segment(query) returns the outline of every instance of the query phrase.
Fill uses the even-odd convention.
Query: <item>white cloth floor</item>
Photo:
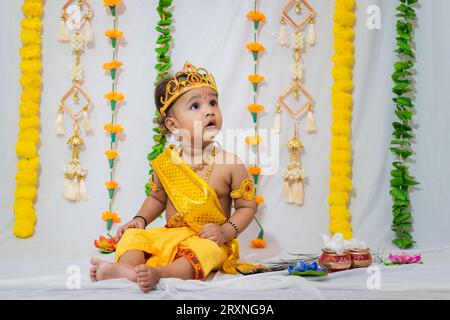
[[[229,300],[253,300],[354,299],[450,299],[450,248],[422,251],[424,263],[405,266],[384,266],[374,263],[370,269],[355,269],[336,273],[320,278],[304,278],[296,276],[289,276],[287,271],[269,273],[246,276],[239,275],[235,276],[220,273],[211,274],[206,281],[171,279],[162,279],[154,290],[146,294],[142,293],[136,284],[124,279],[109,280],[101,282],[91,283],[89,277],[89,257],[78,259],[54,259],[46,262],[45,255],[24,261],[23,258],[9,259],[0,265],[0,299],[115,299],[119,300],[132,299],[156,299],[193,300],[200,299]],[[106,260],[112,260],[112,256],[108,256]]]

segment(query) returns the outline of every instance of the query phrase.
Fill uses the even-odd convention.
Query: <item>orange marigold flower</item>
[[[253,52],[262,52],[266,49],[265,48],[261,43],[253,42],[251,43],[249,43],[246,45],[247,49]]]
[[[257,195],[259,196],[256,196],[255,200],[258,205],[259,205],[265,202],[265,200],[263,196]]]
[[[264,79],[264,77],[260,75],[256,74],[251,74],[253,75],[249,75],[248,78],[251,83],[258,83],[263,81]]]
[[[115,124],[109,123],[104,126],[104,130],[111,133],[116,133],[121,132],[123,131],[123,127],[119,124]]]
[[[264,248],[266,247],[266,243],[265,243],[264,239],[257,238],[257,239],[252,240],[251,243],[254,248]]]
[[[108,189],[115,189],[120,185],[115,181],[109,181],[105,183],[105,185],[107,188]]]
[[[107,62],[103,64],[103,69],[110,71],[112,69],[116,69],[121,66],[122,66],[122,62],[118,60],[113,60],[108,62]]]
[[[254,11],[252,10],[248,12],[246,16],[249,20],[256,21],[266,22],[265,21],[266,17],[265,16],[262,12],[258,11]]]
[[[108,238],[102,237],[104,236],[99,236],[99,240],[94,240],[94,243],[95,247],[99,248],[102,252],[106,253],[110,253],[115,251],[116,249],[116,242],[114,237]]]
[[[105,36],[109,37],[110,38],[116,38],[114,39],[122,38],[123,36],[123,32],[117,29],[109,29],[105,31]]]
[[[251,112],[257,113],[265,109],[265,107],[259,104],[251,104],[247,106],[247,109]]]
[[[124,95],[121,93],[116,92],[112,91],[108,93],[104,96],[107,99],[111,101],[111,100],[120,101],[124,100]]]
[[[115,150],[106,150],[105,153],[106,157],[110,160],[114,159],[118,157],[118,152]]]
[[[248,168],[248,172],[252,175],[259,175],[261,171],[261,168],[256,166],[253,166]]]
[[[260,136],[248,136],[245,138],[245,142],[250,145],[256,145],[260,143],[262,139],[262,137]]]
[[[103,0],[104,6],[115,6],[123,1],[124,0]]]
[[[104,211],[102,214],[102,220],[107,221],[107,220],[111,220],[115,223],[121,222],[121,218],[114,212],[110,211]]]

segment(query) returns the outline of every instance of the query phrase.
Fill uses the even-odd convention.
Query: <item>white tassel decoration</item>
[[[304,190],[302,181],[301,181],[293,183],[296,185],[296,193],[294,194],[295,204],[298,205],[303,205],[304,201]]]
[[[298,192],[298,184],[295,182],[291,182],[290,187],[291,192],[290,196],[290,200],[289,203],[297,204],[296,203],[296,195]]]
[[[286,30],[285,25],[285,23],[281,23],[280,29],[277,41],[280,46],[284,46],[288,45],[289,41]]]
[[[64,187],[63,196],[65,199],[69,199],[71,191],[70,190],[71,185],[70,184],[70,180],[66,177],[64,180]]]
[[[315,45],[316,41],[316,34],[315,30],[314,23],[310,23],[310,25],[308,35],[308,44],[311,46]]]
[[[86,22],[83,28],[82,32],[82,36],[86,44],[91,42],[92,40],[93,42],[93,30],[91,25],[88,20]]]
[[[80,195],[79,178],[77,177],[76,176],[73,180],[74,199],[74,201],[76,201],[80,200]]]
[[[65,25],[65,22],[63,21],[61,21],[61,25],[58,33],[57,40],[61,42],[69,42],[70,40],[70,35]]]
[[[87,200],[87,196],[86,185],[84,177],[81,177],[79,181],[79,199],[82,200]]]
[[[56,135],[61,136],[62,136],[65,134],[65,130],[63,118],[63,114],[62,112],[58,112],[57,118],[55,124],[55,131]]]
[[[84,110],[83,113],[83,117],[82,124],[83,128],[86,133],[90,133],[92,132],[92,128],[91,128],[89,120],[89,116],[87,110]]]
[[[275,119],[273,129],[275,132],[275,133],[279,134],[280,133],[281,125],[281,110],[277,110],[275,115]]]
[[[311,111],[308,111],[307,118],[307,132],[309,133],[313,133],[317,131],[316,121],[315,120],[313,115]]]
[[[76,200],[76,196],[75,189],[74,180],[70,178],[66,178],[65,185],[66,183],[64,194],[64,198],[71,201],[75,201]]]
[[[288,180],[285,180],[284,185],[283,195],[285,202],[290,203],[291,195],[291,191],[290,189]]]

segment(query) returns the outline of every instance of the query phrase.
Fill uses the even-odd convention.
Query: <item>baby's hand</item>
[[[117,242],[119,241],[125,231],[130,228],[143,229],[145,228],[145,224],[143,220],[141,219],[133,219],[124,225],[119,228],[117,232],[115,237]]]
[[[215,242],[219,245],[221,245],[226,242],[225,241],[223,232],[221,226],[217,224],[213,224],[211,223],[203,226],[199,233],[199,237],[205,239],[211,240]]]

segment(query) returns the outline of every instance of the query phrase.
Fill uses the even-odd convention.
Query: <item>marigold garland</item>
[[[258,4],[258,0],[254,0],[254,8],[247,13],[246,17],[253,22],[253,42],[248,43],[246,47],[252,55],[254,63],[253,70],[253,74],[248,75],[248,79],[252,86],[253,90],[253,102],[247,106],[248,111],[251,113],[254,126],[254,135],[245,137],[245,141],[248,146],[252,148],[256,156],[255,157],[255,164],[247,169],[253,178],[256,192],[261,172],[258,161],[259,161],[259,144],[261,143],[262,137],[258,135],[259,130],[258,123],[258,117],[265,108],[257,102],[258,85],[265,80],[263,76],[257,73],[259,54],[265,51],[265,46],[258,41],[258,33],[261,21],[263,24],[266,19],[265,15],[261,12],[257,10]],[[258,225],[260,229],[257,239],[251,241],[251,245],[255,248],[263,248],[267,245],[264,240],[264,229],[255,215],[255,221]],[[264,203],[264,198],[257,194],[256,201],[258,206]]]
[[[118,68],[124,64],[117,59],[117,51],[118,39],[123,38],[123,32],[117,29],[118,19],[117,5],[123,0],[104,0],[104,6],[109,7],[113,20],[113,28],[105,31],[105,36],[110,38],[113,51],[111,60],[103,64],[102,68],[109,73],[112,83],[112,90],[105,94],[104,98],[108,100],[111,110],[111,122],[104,125],[104,130],[110,134],[110,138],[109,149],[105,151],[105,155],[108,161],[109,169],[110,170],[109,179],[105,184],[108,194],[108,210],[102,213],[102,218],[106,223],[106,230],[108,239],[100,235],[99,240],[94,241],[94,245],[103,253],[110,253],[115,251],[115,242],[110,234],[113,224],[121,221],[120,217],[117,213],[112,211],[114,196],[119,185],[114,179],[115,165],[119,154],[117,150],[116,135],[124,130],[122,126],[116,122],[116,107],[118,103],[125,100],[124,94],[116,91],[118,78],[116,76]]]
[[[171,31],[172,20],[173,14],[168,10],[170,6],[172,6],[172,0],[159,0],[156,9],[160,18],[155,29],[160,34],[156,40],[157,48],[155,48],[157,63],[155,66],[157,73],[155,84],[163,78],[168,76],[171,67],[170,44],[172,40]],[[166,137],[159,127],[155,126],[152,130],[156,133],[152,136],[155,143],[152,147],[152,151],[146,156],[150,166],[149,175],[153,175],[153,168],[151,168],[150,161],[156,158],[160,154],[162,153],[167,142]],[[160,115],[155,105],[155,110],[153,122],[157,125]],[[151,189],[150,182],[145,184],[145,192],[147,196],[150,195]]]
[[[39,127],[40,123],[39,112],[42,80],[40,73],[42,68],[41,55],[41,41],[43,4],[43,0],[24,0],[22,8],[24,16],[21,22],[21,31],[20,35],[22,47],[19,51],[21,60],[20,65],[21,72],[20,83],[22,87],[22,92],[20,100],[19,109],[20,118],[19,123],[18,139],[16,145],[16,152],[19,159],[17,167],[15,197],[13,205],[13,210],[15,214],[15,220],[13,228],[14,234],[20,238],[24,238],[31,237],[34,233],[36,214],[34,207],[34,203],[37,193],[36,187],[38,180],[38,169],[40,160],[38,154],[38,144],[40,137]]]
[[[328,200],[330,207],[329,212],[330,220],[329,229],[331,234],[340,233],[347,239],[352,239],[352,228],[350,222],[351,213],[348,209],[348,204],[352,188],[351,173],[351,158],[350,125],[352,114],[353,101],[352,94],[353,87],[352,76],[352,71],[354,59],[354,43],[353,45],[354,33],[353,28],[355,21],[355,0],[335,0],[334,26],[333,31],[335,37],[334,44],[334,54],[332,58],[334,65],[332,71],[332,75],[335,82],[332,87],[332,130],[331,152],[330,156],[331,164],[330,168],[331,174],[329,183],[330,193]]]

